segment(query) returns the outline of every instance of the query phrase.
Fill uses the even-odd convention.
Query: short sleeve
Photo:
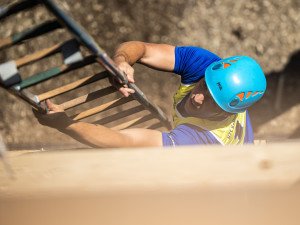
[[[253,143],[254,139],[253,135],[253,131],[251,122],[248,110],[246,110],[246,129],[245,134],[244,143]]]
[[[176,146],[195,145],[216,144],[220,144],[220,143],[210,131],[204,130],[197,126],[192,124],[181,124],[168,133],[164,132],[162,133],[163,145],[164,146],[171,146],[175,147]],[[250,118],[248,113],[247,111],[246,128],[245,133],[244,144],[246,144],[253,143],[253,132],[251,123]]]
[[[199,47],[194,47],[190,46],[188,47],[184,46],[182,47],[176,47],[175,50],[175,63],[174,70],[173,72],[179,75],[181,75],[181,82],[184,84],[189,84],[194,83],[198,81],[205,75],[205,71],[208,66],[213,62],[221,60],[221,58],[214,54],[209,51]]]
[[[168,133],[163,132],[162,135],[163,142],[163,146],[173,146],[173,147],[177,146],[196,145],[215,144],[219,144],[219,143],[215,137],[208,131],[203,130],[200,128],[194,125],[190,124],[189,125],[185,124],[182,124],[177,127]]]

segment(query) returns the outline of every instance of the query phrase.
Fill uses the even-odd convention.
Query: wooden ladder
[[[62,42],[15,59],[4,62],[0,62],[0,85],[10,93],[25,101],[37,109],[41,109],[39,104],[46,99],[52,99],[66,110],[67,114],[75,120],[82,120],[93,123],[105,125],[108,127],[119,130],[132,127],[140,127],[152,129],[156,129],[171,130],[171,124],[167,117],[159,107],[149,101],[140,89],[135,85],[127,82],[127,78],[114,63],[113,61],[106,53],[84,29],[69,15],[52,0],[30,1],[26,0],[11,3],[0,8],[0,22],[7,19],[13,15],[25,10],[30,10],[37,6],[45,8],[55,18],[6,37],[0,40],[0,51],[4,53],[13,46],[17,45],[26,45],[27,41],[32,40],[58,30],[58,29],[68,33],[71,38]],[[55,59],[56,62],[60,56],[63,60],[57,65],[46,69],[30,76],[21,72],[23,67],[35,66],[34,70],[43,64],[43,60],[48,60]],[[110,84],[108,80],[112,76],[136,91],[130,97],[124,97]],[[92,71],[89,75],[84,75],[88,69],[89,66],[93,66]]]

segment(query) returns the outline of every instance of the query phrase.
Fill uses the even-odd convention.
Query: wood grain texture
[[[284,224],[295,225],[299,224],[300,190],[299,186],[300,170],[300,143],[282,143],[232,147],[212,146],[201,146],[174,148],[109,149],[43,152],[39,151],[21,154],[8,153],[8,159],[15,173],[15,179],[10,179],[0,166],[0,223],[7,225],[39,225],[62,224],[67,225],[92,224],[102,224],[111,225],[115,224],[146,225],[154,224],[197,225],[202,224],[249,225],[256,224],[260,225],[271,224],[280,225]]]

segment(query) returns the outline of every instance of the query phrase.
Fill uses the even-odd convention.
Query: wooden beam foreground
[[[8,159],[15,174],[15,179],[10,179],[0,162],[0,224],[44,224],[109,224],[226,224],[299,224],[300,192],[300,142],[295,143],[271,144],[226,148],[221,146],[173,148],[116,149],[39,152],[41,151],[18,154],[9,151]]]

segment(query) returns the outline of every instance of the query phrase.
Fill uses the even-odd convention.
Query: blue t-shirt
[[[213,62],[221,60],[221,58],[207,50],[197,47],[175,47],[175,66],[173,72],[181,76],[181,83],[186,84],[190,84],[198,82],[205,74],[206,68]],[[202,129],[197,126],[190,124],[182,124],[177,127],[173,129],[170,133],[162,133],[163,142],[163,146],[171,146],[190,145],[213,144],[219,144],[216,138],[208,131]],[[246,127],[246,131],[244,141],[244,143],[253,143],[253,134],[252,127],[249,116],[247,111]]]
[[[222,60],[221,59],[221,58],[207,50],[197,47],[176,47],[175,50],[175,66],[173,72],[181,76],[181,83],[186,84],[190,84],[198,82],[205,74],[205,70],[211,63]]]

